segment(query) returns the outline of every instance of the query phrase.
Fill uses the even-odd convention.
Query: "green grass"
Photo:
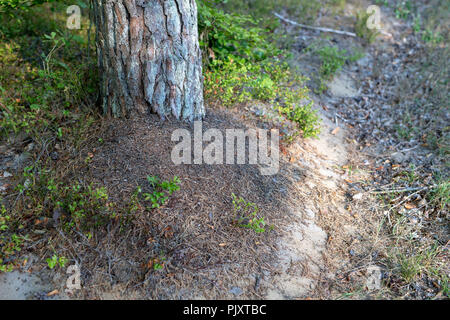
[[[348,53],[344,50],[340,50],[336,47],[325,46],[317,50],[317,52],[320,57],[322,61],[320,70],[320,74],[324,77],[328,79],[333,77],[337,71],[339,71],[344,65],[347,59],[346,54]]]
[[[356,16],[355,28],[355,32],[357,36],[364,40],[366,43],[371,44],[374,42],[380,33],[377,29],[370,29],[367,27],[367,23],[370,16],[371,15],[367,13],[363,11],[364,12],[358,12]]]
[[[242,14],[250,14],[254,17],[260,19],[264,19],[262,22],[265,27],[274,27],[278,26],[279,22],[273,15],[272,12],[275,11],[279,12],[284,8],[288,13],[288,14],[302,22],[307,23],[312,23],[319,12],[322,4],[318,1],[296,0],[281,0],[277,1],[269,0],[229,0],[222,3],[222,7],[229,12],[234,12]],[[336,2],[336,0],[329,0],[328,3]]]
[[[450,201],[450,182],[448,181],[441,181],[441,183],[438,182],[437,187],[430,192],[428,196],[429,199],[432,205],[440,209],[440,210],[444,210],[448,209]]]
[[[298,0],[280,0],[276,1],[272,0],[227,0],[225,1],[216,1],[217,3],[221,3],[221,7],[228,11],[243,14],[249,14],[258,19],[263,19],[262,24],[272,30],[280,23],[273,15],[273,11],[280,12],[285,10],[288,15],[301,23],[312,24],[318,16],[321,9],[329,11],[331,15],[343,9],[347,1],[345,0],[326,0],[320,1]]]
[[[446,1],[436,0],[429,1],[429,5],[427,5],[424,11],[419,10],[419,5],[413,1],[396,1],[391,4],[385,0],[376,0],[375,4],[391,7],[396,18],[402,20],[411,22],[414,31],[426,44],[434,46],[445,42],[448,38],[448,30],[446,30],[445,23],[441,22],[448,20],[448,13],[450,9],[450,2]]]
[[[353,49],[354,53],[350,53],[350,52],[344,49],[340,50],[337,46],[333,46],[325,44],[319,41],[309,46],[307,50],[312,53],[318,56],[321,62],[319,73],[322,78],[326,80],[332,79],[337,72],[340,71],[345,64],[354,62],[358,60],[364,56],[364,53],[358,49]]]
[[[418,280],[421,276],[425,275],[437,279],[438,281],[448,285],[448,279],[445,273],[445,269],[437,257],[442,253],[442,247],[438,246],[431,246],[427,248],[420,249],[416,252],[408,253],[396,253],[391,256],[391,261],[395,264],[394,269],[397,269],[402,280],[407,284],[411,284]]]
[[[448,296],[448,266],[446,260],[446,244],[442,243],[442,239],[438,240],[433,236],[439,233],[440,228],[445,228],[445,215],[448,210],[448,205],[450,197],[450,183],[434,181],[438,187],[422,191],[420,199],[426,200],[430,221],[424,220],[411,223],[410,214],[422,216],[424,208],[417,204],[413,210],[405,209],[404,205],[393,207],[402,199],[406,199],[410,202],[415,203],[411,198],[406,198],[412,193],[398,193],[394,192],[381,196],[381,200],[386,204],[390,223],[382,223],[389,235],[389,242],[386,248],[386,268],[390,275],[388,283],[393,280],[399,286],[394,290],[400,290],[397,294],[409,294],[414,291],[408,289],[412,285],[416,285],[428,287],[427,281],[431,281],[443,294]],[[420,182],[423,176],[412,164],[409,169],[399,173],[398,178],[394,180],[403,184],[414,185]],[[443,213],[444,222],[440,217]]]
[[[318,57],[320,65],[319,71],[317,77],[314,79],[319,83],[319,87],[316,93],[320,94],[327,90],[327,82],[333,79],[336,74],[343,68],[345,64],[355,62],[364,56],[364,53],[358,48],[353,48],[351,52],[343,49],[341,50],[336,46],[328,45],[326,41],[318,40],[313,43],[307,48],[307,52]]]

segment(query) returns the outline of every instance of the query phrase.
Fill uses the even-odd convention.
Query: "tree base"
[[[95,23],[97,27],[97,49],[101,83],[102,106],[105,113],[115,116],[128,116],[134,114],[142,115],[150,111],[164,118],[172,116],[177,119],[191,121],[204,117],[202,62],[198,39],[196,0],[155,0],[149,1],[137,0],[93,1]]]

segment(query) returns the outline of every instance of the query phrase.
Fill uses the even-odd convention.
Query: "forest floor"
[[[27,299],[448,299],[450,274],[448,202],[450,191],[448,178],[449,126],[448,93],[448,45],[429,31],[414,32],[414,22],[394,2],[386,1],[381,7],[383,31],[371,45],[360,38],[300,28],[290,23],[282,23],[275,32],[286,36],[292,55],[288,63],[309,78],[310,96],[321,119],[321,132],[317,138],[297,138],[281,144],[280,172],[273,176],[263,176],[256,165],[173,165],[170,156],[175,143],[169,138],[180,123],[162,122],[155,116],[144,119],[106,120],[91,114],[60,117],[75,130],[57,131],[39,140],[21,129],[0,143],[0,191],[5,202],[4,212],[15,206],[28,214],[20,223],[23,242],[11,241],[12,254],[8,258],[13,271],[0,273],[0,299],[22,298]],[[216,128],[222,131],[228,128],[279,128],[284,134],[294,130],[294,126],[282,127],[269,104],[251,103],[239,108],[210,107],[202,128]],[[136,217],[129,221],[119,220],[97,229],[88,227],[69,232],[64,228],[67,214],[52,206],[54,196],[76,204],[91,203],[85,212],[121,212],[124,217]],[[368,7],[370,3],[361,1],[344,1],[339,9],[323,6],[312,25],[354,32],[355,13]],[[5,94],[16,98],[12,91],[26,76],[27,62],[33,63],[33,57],[15,57],[11,43],[2,44],[2,88],[14,88]],[[265,232],[258,233],[235,225],[236,213],[232,193],[258,206],[258,216],[268,224]],[[176,175],[181,185],[160,208],[148,210],[142,194],[152,191],[148,175],[170,182]],[[82,288],[66,293],[66,267],[75,263],[80,266]],[[53,177],[63,177],[71,188],[65,189],[53,181]],[[429,7],[425,1],[417,1],[418,10],[425,16]],[[279,11],[284,17],[303,23],[302,17]],[[41,187],[62,190],[56,195],[43,193]],[[330,75],[324,76],[324,67],[338,65]],[[44,166],[30,166],[43,158],[49,159]],[[448,36],[448,25],[443,25],[443,37]],[[10,83],[4,79],[11,74],[17,75]],[[44,210],[50,210],[50,215],[38,216]],[[192,130],[192,125],[182,124],[182,128]],[[51,166],[55,176],[48,173]]]

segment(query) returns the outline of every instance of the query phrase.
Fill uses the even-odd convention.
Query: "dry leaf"
[[[172,228],[173,227],[170,226],[166,227],[163,231],[165,238],[172,238],[174,233]]]
[[[404,205],[406,209],[410,210],[416,208],[416,205],[412,203],[407,203]]]
[[[331,134],[335,135],[339,132],[340,128],[341,127],[336,127],[331,133]]]
[[[47,296],[53,296],[59,294],[59,290],[56,289],[52,291],[47,294]]]
[[[215,59],[215,55],[214,51],[210,48],[208,48],[209,58],[213,59],[213,60]]]

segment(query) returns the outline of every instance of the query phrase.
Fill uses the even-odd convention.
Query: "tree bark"
[[[198,41],[197,8],[195,0],[93,0],[94,18],[97,30],[96,38],[101,84],[102,106],[105,113],[117,116],[141,115],[150,112],[157,113],[163,118],[173,115],[177,119],[192,121],[201,118],[205,115],[203,96],[203,82],[201,54]]]

